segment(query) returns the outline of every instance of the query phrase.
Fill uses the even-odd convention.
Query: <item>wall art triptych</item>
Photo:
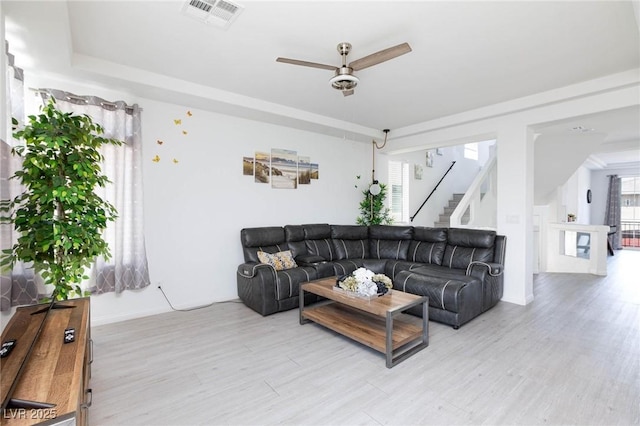
[[[317,163],[312,163],[310,157],[306,156],[299,156],[296,151],[281,149],[272,149],[270,153],[262,152],[255,152],[254,157],[243,157],[243,175],[249,176],[253,176],[256,183],[271,184],[271,187],[277,189],[295,189],[300,185],[309,185],[311,181],[319,179],[319,167]]]

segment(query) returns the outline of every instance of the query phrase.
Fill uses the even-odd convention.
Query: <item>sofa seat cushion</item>
[[[346,275],[351,273],[357,269],[364,266],[364,259],[345,259],[343,260],[336,260],[332,262],[336,276]]]
[[[299,296],[299,289],[301,284],[318,278],[317,270],[312,267],[299,267],[291,269],[276,272],[276,301],[284,300],[293,297]]]
[[[388,260],[385,265],[384,274],[393,279],[399,272],[406,271],[410,271],[425,265],[423,263],[401,260]]]
[[[350,274],[357,269],[361,267],[372,271],[377,274],[385,274],[385,266],[388,261],[384,259],[345,259],[332,262],[334,269],[335,275],[338,276]],[[389,278],[393,278],[390,275]]]
[[[466,276],[466,269],[460,269],[450,268],[446,266],[442,266],[429,264],[423,264],[416,267],[412,268],[412,272],[414,272],[425,275],[434,276],[440,276],[438,277],[457,279],[457,278]]]
[[[419,273],[420,267],[411,271],[403,271],[397,274],[393,281],[393,288],[405,292],[429,297],[429,305],[439,309],[458,313],[463,307],[463,293],[466,287],[471,286],[480,286],[479,280],[473,277],[464,275],[451,275],[447,274],[439,275],[432,274],[426,275]]]

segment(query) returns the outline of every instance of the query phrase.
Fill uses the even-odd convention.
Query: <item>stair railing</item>
[[[495,152],[493,154],[476,177],[450,216],[450,227],[477,226],[482,225],[486,226],[495,227],[494,223],[487,223],[483,224],[477,223],[481,209],[487,209],[491,207],[485,205],[488,199],[495,203],[497,173],[497,156]],[[462,223],[463,217],[468,210],[469,212],[467,223]],[[487,197],[490,193],[491,197]],[[493,206],[494,211],[496,206]]]
[[[412,223],[414,219],[436,190],[440,184],[451,170],[455,164],[457,162],[453,160],[450,166],[429,194],[413,216],[410,216],[410,220]]]

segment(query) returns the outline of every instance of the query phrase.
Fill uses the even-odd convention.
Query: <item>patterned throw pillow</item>
[[[279,271],[294,268],[298,266],[295,261],[292,255],[290,249],[285,251],[279,252],[272,254],[267,253],[263,251],[258,251],[257,254],[259,261],[264,264],[268,264],[275,268],[276,271]]]

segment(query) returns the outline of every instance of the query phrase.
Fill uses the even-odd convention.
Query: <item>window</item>
[[[409,164],[399,161],[389,161],[389,188],[390,186],[389,206],[394,222],[409,222]]]
[[[476,142],[472,143],[468,143],[464,145],[464,158],[468,159],[475,160],[477,161],[479,157],[478,154],[478,144],[479,143]]]
[[[51,89],[44,89],[39,91],[44,98],[55,97],[57,108],[64,112],[88,115],[105,129],[104,136],[126,142],[121,146],[105,146],[101,148],[105,159],[101,167],[112,183],[106,187],[96,189],[100,196],[114,205],[119,212],[118,219],[107,227],[103,236],[110,248],[112,257],[107,260],[99,256],[87,275],[93,276],[91,282],[86,283],[93,294],[142,289],[150,284],[144,239],[142,201],[142,142],[140,130],[140,110],[137,105],[128,106],[121,101],[115,103],[91,96],[80,97],[69,93]],[[10,309],[11,305],[36,303],[43,294],[37,294],[46,290],[38,284],[42,281],[31,269],[18,262],[11,271],[0,270],[0,310]],[[0,199],[12,199],[22,191],[16,180],[7,179],[21,168],[20,159],[10,154],[10,145],[0,140]],[[0,226],[1,242],[0,249],[9,248],[17,239],[17,234],[11,226]],[[17,117],[23,116],[16,108],[23,103],[14,102],[13,91],[10,98],[12,114]]]
[[[79,96],[58,90],[46,89],[43,93],[56,99],[57,108],[64,112],[89,115],[93,120],[104,128],[104,136],[125,142],[122,146],[105,145],[101,149],[104,159],[102,167],[104,173],[112,183],[104,188],[95,188],[99,196],[113,204],[119,213],[116,221],[109,224],[102,235],[111,249],[112,258],[97,257],[90,274],[89,290],[94,294],[113,292],[119,293],[125,290],[137,290],[150,285],[145,244],[144,243],[142,189],[142,156],[141,117],[139,105],[127,105],[122,101],[112,102],[93,96]]]
[[[623,247],[640,247],[640,177],[623,177],[621,180],[621,235]]]
[[[0,134],[0,199],[5,200],[13,199],[24,190],[17,179],[9,179],[21,167],[21,161],[18,157],[11,154],[11,149],[19,143],[12,136],[11,117],[16,118],[20,123],[24,123],[24,92],[23,70],[14,65],[14,57],[9,53],[7,44],[5,52],[7,65],[6,92],[6,116],[3,108],[3,117],[6,121],[6,134]],[[33,269],[29,268],[22,262],[17,262],[12,270],[5,268],[0,268],[0,311],[10,310],[12,306],[38,303],[39,298],[37,284],[38,279],[34,274]],[[0,224],[0,250],[8,249],[18,240],[18,235],[13,226],[6,224]]]

